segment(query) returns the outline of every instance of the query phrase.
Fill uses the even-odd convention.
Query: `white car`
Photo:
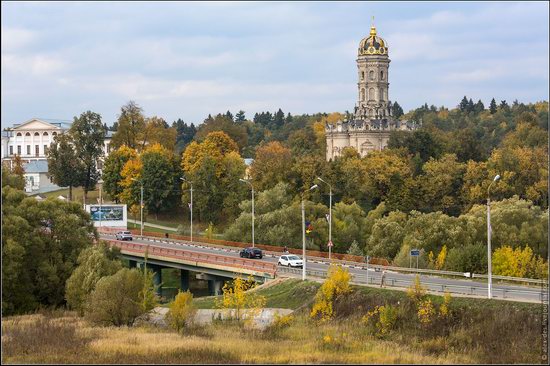
[[[291,267],[303,267],[303,260],[299,257],[295,255],[284,255],[279,258],[278,263],[279,265]]]
[[[116,239],[124,241],[124,240],[128,240],[132,241],[132,235],[130,231],[121,231],[116,234]]]

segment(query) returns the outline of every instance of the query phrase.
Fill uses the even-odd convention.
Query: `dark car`
[[[263,255],[261,249],[255,248],[244,248],[240,253],[240,257],[249,258],[257,258],[262,259]]]

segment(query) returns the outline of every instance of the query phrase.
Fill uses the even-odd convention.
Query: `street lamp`
[[[254,189],[252,184],[250,181],[242,179],[239,179],[239,181],[249,184],[251,188],[252,196],[252,247],[256,246],[255,245],[254,226],[254,215],[255,217],[254,208]]]
[[[328,185],[329,187],[329,237],[329,242],[328,246],[329,252],[329,262],[331,259],[331,255],[332,241],[331,237],[332,219],[332,187],[330,184],[319,177],[317,177],[318,180]]]
[[[302,193],[301,197],[301,201],[302,223],[302,228],[303,250],[303,261],[302,280],[304,281],[306,278],[306,246],[305,225],[305,217],[304,198],[304,194],[309,191],[316,189],[319,185],[315,184],[306,191]]]
[[[190,241],[193,242],[193,183],[187,180],[183,177],[180,177],[180,180],[184,181],[182,182],[187,182],[190,186],[190,201],[191,199],[190,206]]]
[[[104,182],[101,178],[98,182],[99,188],[99,213],[100,211],[99,218],[99,227],[102,227],[102,214],[103,216],[102,207],[102,186]]]
[[[491,299],[492,297],[492,258],[491,251],[491,237],[492,231],[490,221],[490,189],[493,183],[500,179],[500,175],[496,175],[493,180],[490,184],[487,191],[487,232],[488,254],[488,298]]]
[[[131,178],[132,181],[138,181],[140,184],[140,218],[141,222],[140,231],[140,235],[143,236],[143,184],[142,180],[139,180],[135,178]]]

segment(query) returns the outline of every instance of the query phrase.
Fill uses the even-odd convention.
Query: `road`
[[[471,280],[450,278],[427,275],[420,275],[420,281],[428,290],[441,293],[445,291],[455,294],[476,297],[487,297],[487,284]],[[194,242],[169,240],[151,237],[138,238],[134,237],[134,242],[169,248],[183,248],[199,252],[238,257],[240,249],[208,246],[202,243]],[[531,287],[509,284],[493,283],[493,298],[502,299],[535,302],[541,302],[542,295],[548,301],[548,290],[541,287]],[[374,285],[380,285],[382,273],[371,269],[367,270],[361,267],[346,265],[353,277],[353,282]],[[406,288],[412,285],[416,275],[386,271],[385,283],[386,287]],[[329,265],[326,259],[316,258],[308,258],[306,267],[309,276],[325,277]],[[294,269],[280,268],[279,275],[286,275],[295,276],[301,274],[301,269]],[[277,263],[279,255],[266,252],[262,260]],[[101,239],[114,239],[114,235],[102,234]]]

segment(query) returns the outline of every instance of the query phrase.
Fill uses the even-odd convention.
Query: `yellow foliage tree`
[[[167,316],[168,322],[172,328],[179,332],[184,328],[192,323],[193,320],[196,313],[196,308],[193,303],[193,297],[192,293],[188,291],[184,292],[179,291],[173,302],[170,304],[169,309]]]
[[[235,320],[241,322],[243,315],[243,313],[246,309],[247,315],[247,320],[252,321],[253,317],[265,306],[267,301],[265,297],[254,292],[248,292],[249,289],[254,286],[254,281],[252,277],[249,277],[247,281],[239,276],[232,281],[232,285],[226,282],[223,288],[223,295],[221,299],[216,299],[216,304],[218,308],[230,310],[235,310]]]
[[[447,249],[446,245],[444,245],[437,257],[435,264],[435,269],[439,270],[443,268],[444,266],[447,254]]]
[[[292,162],[290,149],[286,148],[279,141],[272,141],[258,148],[256,152],[256,157],[251,167],[250,172],[252,178],[258,190],[263,190],[271,188],[281,181],[285,181],[291,169]]]
[[[121,201],[130,205],[139,205],[140,199],[140,185],[138,181],[141,177],[143,165],[138,155],[137,157],[131,159],[127,161],[122,170],[121,173],[122,180],[121,180],[120,184],[123,190],[120,195]]]
[[[329,267],[327,279],[319,289],[316,295],[316,301],[313,306],[310,316],[313,318],[317,318],[323,321],[330,320],[334,314],[333,305],[338,296],[349,293],[351,289],[349,284],[351,277],[349,271],[341,266],[336,265],[332,265]]]
[[[518,247],[514,249],[509,246],[504,246],[495,250],[492,256],[493,273],[497,275],[517,277],[547,278],[547,264],[544,259],[537,255],[534,255],[532,249],[528,246],[523,247],[525,248]]]

